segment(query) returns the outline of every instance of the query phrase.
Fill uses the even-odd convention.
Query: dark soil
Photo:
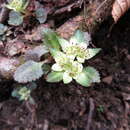
[[[109,19],[102,24],[97,31],[93,36],[93,44],[94,46],[102,48],[102,50],[100,54],[86,64],[90,65],[96,68],[100,72],[101,76],[102,82],[98,84],[94,84],[88,88],[83,87],[79,85],[74,82],[68,85],[64,85],[63,83],[50,84],[41,79],[37,81],[38,87],[32,94],[37,104],[37,106],[30,105],[26,102],[19,102],[18,100],[11,97],[11,92],[15,83],[12,81],[7,82],[7,81],[0,83],[0,130],[130,130],[130,12],[128,12],[113,28],[111,32],[109,32],[110,28],[112,24]]]

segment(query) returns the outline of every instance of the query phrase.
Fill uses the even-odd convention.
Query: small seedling
[[[8,24],[15,26],[17,26],[21,24],[22,24],[24,16],[23,15],[26,11],[26,9],[29,3],[29,1],[25,0],[10,0],[8,4],[4,6],[12,11],[9,13],[9,17]]]
[[[36,84],[32,82],[32,83],[27,84],[29,85],[24,86],[20,85],[22,86],[19,86],[13,90],[12,95],[12,96],[17,98],[21,101],[25,100],[25,101],[29,100],[30,102],[30,103],[34,104],[34,101],[32,97],[31,98],[31,94],[32,90],[36,89],[37,85]]]
[[[75,79],[77,83],[78,83],[86,87],[91,85],[91,83],[96,82],[100,82],[100,77],[98,71],[92,67],[88,66],[87,67],[83,67],[82,63],[86,62],[84,61],[90,59],[96,55],[101,49],[99,48],[88,48],[89,43],[91,39],[90,35],[87,33],[77,30],[75,34],[71,37],[69,41],[68,41],[65,39],[61,38],[53,32],[52,31],[47,29],[48,30],[44,31],[44,42],[49,48],[50,52],[55,60],[56,64],[52,65],[52,72],[50,72],[47,76],[47,81],[50,82],[58,82],[62,80],[66,84],[70,83],[73,80],[71,79]],[[60,48],[59,46],[60,44]]]
[[[6,6],[7,8],[13,10],[17,12],[24,13],[28,5],[29,1],[27,0],[10,0],[10,1]]]
[[[100,104],[97,108],[97,111],[101,113],[105,112],[104,111],[104,107],[101,105]]]

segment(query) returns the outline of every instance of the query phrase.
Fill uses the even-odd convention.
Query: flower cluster
[[[63,79],[64,83],[68,83],[72,81],[72,78],[76,79],[76,76],[81,73],[83,68],[82,64],[78,62],[73,60],[71,56],[70,58],[70,56],[65,54],[62,52],[57,52],[57,56],[55,56],[55,59],[56,63],[52,66],[52,70],[55,71],[62,71],[63,73]]]

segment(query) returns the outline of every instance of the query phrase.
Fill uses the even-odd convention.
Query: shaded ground
[[[97,56],[86,64],[88,64],[96,68],[100,72],[102,80],[101,84],[93,84],[90,88],[85,88],[75,83],[74,82],[68,85],[63,85],[62,83],[52,84],[47,83],[42,80],[42,77],[38,82],[37,80],[38,87],[33,94],[38,106],[30,106],[24,102],[19,102],[15,99],[10,96],[14,83],[13,81],[0,83],[0,130],[64,130],[129,130],[130,128],[130,78],[130,18],[130,11],[121,20],[118,24],[114,26],[113,30],[109,34],[109,29],[111,25],[111,21],[105,21],[97,32],[93,37],[93,45],[102,48],[102,52]]]

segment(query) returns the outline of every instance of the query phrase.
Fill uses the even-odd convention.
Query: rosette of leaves
[[[12,96],[17,98],[21,101],[22,100],[26,100],[30,97],[30,93],[31,93],[30,89],[27,88],[27,87],[24,87],[17,89],[13,91]]]
[[[24,13],[26,8],[27,8],[29,1],[30,0],[10,0],[8,4],[6,6],[7,8],[12,10],[16,12],[19,12]]]
[[[63,80],[64,83],[67,84],[71,82],[73,78],[75,81],[83,86],[87,86],[86,87],[91,85],[91,83],[96,82],[100,82],[100,77],[98,71],[92,67],[88,66],[89,67],[83,67],[82,63],[84,63],[86,59],[87,60],[95,56],[101,49],[99,48],[87,48],[91,39],[90,35],[87,33],[86,33],[79,30],[69,39],[71,40],[68,41],[58,36],[55,36],[56,34],[52,32],[50,34],[50,31],[45,34],[47,35],[44,35],[44,42],[50,49],[50,51],[56,63],[53,65],[52,66],[52,72],[49,73],[46,80],[49,82],[58,82]],[[54,48],[53,50],[52,47],[56,45],[58,45],[58,49]],[[61,45],[62,50],[60,49],[59,44]],[[51,39],[48,39],[48,34]],[[64,50],[63,51],[63,52],[60,51]],[[54,39],[54,43],[53,41]]]
[[[31,98],[31,93],[35,88],[36,90],[37,85],[33,82],[26,85],[27,86],[23,86],[21,85],[16,87],[12,92],[12,96],[17,98],[21,101],[26,100],[24,101],[29,100],[30,102],[30,103],[34,104],[34,101],[32,97]]]

